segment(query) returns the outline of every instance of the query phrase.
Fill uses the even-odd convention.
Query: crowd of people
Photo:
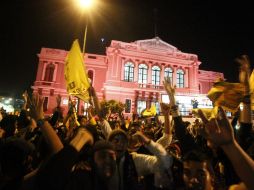
[[[164,86],[170,100],[170,104],[160,103],[161,112],[164,117],[164,123],[160,122],[157,117],[143,117],[133,114],[133,118],[128,120],[120,112],[116,120],[108,119],[108,112],[102,109],[95,91],[91,86],[89,91],[94,105],[87,110],[87,115],[77,115],[71,101],[67,115],[63,115],[60,95],[56,100],[56,108],[52,116],[46,117],[43,112],[43,97],[35,93],[30,99],[27,93],[24,94],[25,103],[22,110],[18,116],[1,112],[0,131],[0,190],[18,189],[23,190],[43,189],[108,190],[157,190],[161,189],[176,190],[195,190],[254,189],[254,139],[252,125],[252,119],[248,67],[240,67],[240,82],[246,86],[246,92],[241,109],[234,113],[234,117],[230,122],[221,106],[217,107],[215,116],[209,117],[202,109],[198,109],[197,119],[192,123],[185,121],[179,113],[177,104],[175,100],[175,88],[167,77],[164,81]],[[239,129],[235,128],[240,125]]]

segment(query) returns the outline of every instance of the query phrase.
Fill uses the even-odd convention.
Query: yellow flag
[[[221,106],[225,109],[229,111],[233,112],[237,111],[238,108],[240,103],[243,99],[244,91],[244,87],[242,84],[238,83],[232,83],[221,81],[223,82],[218,82],[214,84],[210,91],[208,93],[208,98],[213,102],[214,106]]]
[[[249,79],[250,92],[251,96],[251,107],[253,111],[254,109],[254,70],[253,70]]]
[[[89,96],[88,89],[90,85],[86,71],[86,70],[82,53],[77,39],[73,42],[71,49],[68,54],[66,58],[64,73],[67,87],[67,92],[71,95],[73,95],[85,101],[89,101]]]
[[[197,108],[192,110],[192,112],[196,117],[200,117],[198,111],[198,110],[202,110],[203,114],[205,115],[207,119],[216,118],[218,110],[218,107],[216,106],[212,108]]]
[[[157,106],[153,105],[149,108],[151,109],[145,109],[145,110],[142,114],[142,116],[147,117],[151,117],[156,115],[156,107]]]
[[[254,93],[254,70],[253,70],[249,79],[250,91],[251,95],[252,94]]]

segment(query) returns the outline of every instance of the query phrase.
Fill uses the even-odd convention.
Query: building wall
[[[198,77],[197,75],[199,82],[200,94],[206,94],[211,88],[215,80],[220,79],[218,78],[224,79],[224,77],[223,73],[216,72],[212,71],[208,71],[200,70],[198,72]]]
[[[156,102],[160,101],[162,95],[167,93],[163,89],[164,72],[165,68],[171,68],[173,71],[173,84],[176,85],[177,75],[177,70],[180,69],[184,72],[184,87],[176,89],[176,93],[188,95],[195,94],[206,94],[210,88],[214,80],[218,78],[223,78],[223,74],[216,72],[199,70],[200,62],[197,55],[182,52],[175,47],[167,43],[156,37],[156,38],[145,40],[140,40],[129,43],[113,40],[108,48],[106,48],[106,55],[88,54],[84,55],[87,72],[93,75],[92,79],[93,85],[100,99],[106,98],[107,100],[114,99],[125,103],[126,99],[131,99],[131,111],[134,112],[137,110],[137,102],[141,100],[148,102]],[[64,50],[46,48],[42,48],[39,55],[38,68],[36,79],[33,86],[34,91],[48,97],[48,101],[46,114],[50,114],[55,106],[55,99],[58,94],[63,96],[62,105],[67,112],[67,104],[68,96],[66,89],[64,75],[64,64],[66,56],[68,52]],[[124,81],[124,67],[127,62],[133,63],[134,67],[134,80],[130,82]],[[138,68],[140,64],[145,64],[148,68],[147,79],[147,83],[140,84],[138,81]],[[160,70],[160,82],[156,85],[152,84],[152,66],[158,66]],[[48,75],[47,67],[54,67],[53,77],[53,81],[45,81]]]

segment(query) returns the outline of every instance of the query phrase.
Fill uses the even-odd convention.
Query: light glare
[[[88,8],[92,6],[93,1],[91,0],[79,0],[80,6],[83,8]]]

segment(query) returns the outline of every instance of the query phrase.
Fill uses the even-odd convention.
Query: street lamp
[[[93,2],[92,0],[79,0],[80,6],[83,8],[88,8],[92,6]]]
[[[77,5],[78,5],[79,9],[81,9],[83,15],[85,12],[86,20],[85,30],[84,34],[83,45],[82,52],[84,57],[86,42],[88,26],[88,14],[89,12],[93,7],[95,3],[95,0],[75,0]],[[78,99],[77,108],[77,113],[79,113],[80,107],[80,99]]]
[[[79,7],[81,10],[86,12],[86,13],[92,8],[95,3],[95,0],[76,0],[78,5],[79,5]],[[86,40],[88,25],[88,14],[86,14],[86,23],[84,37],[82,52],[84,55],[85,50]]]

